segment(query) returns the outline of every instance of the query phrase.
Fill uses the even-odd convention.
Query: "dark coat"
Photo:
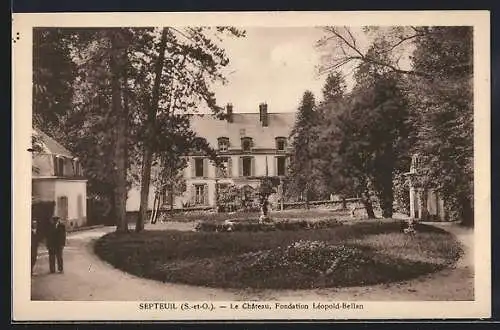
[[[66,229],[64,224],[60,223],[56,225],[54,224],[50,224],[47,231],[47,235],[46,240],[47,248],[51,249],[52,248],[60,248],[65,246],[66,240]]]

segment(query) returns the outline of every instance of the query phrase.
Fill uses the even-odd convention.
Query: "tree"
[[[77,75],[73,83],[73,94],[72,105],[61,119],[60,129],[69,145],[81,158],[86,174],[89,178],[89,195],[99,201],[107,200],[109,214],[112,216],[119,232],[128,232],[125,205],[129,186],[127,171],[129,166],[128,151],[131,141],[129,133],[134,112],[129,110],[134,108],[133,82],[134,78],[129,53],[141,46],[137,41],[139,35],[144,34],[145,29],[109,28],[111,29],[71,29],[67,31],[74,36],[71,48],[72,58],[77,67]]]
[[[72,104],[73,88],[73,82],[76,76],[76,66],[71,57],[70,50],[71,44],[73,40],[72,35],[68,30],[54,28],[50,29],[44,28],[33,28],[33,124],[49,134],[54,135],[57,131],[58,124],[61,116],[64,116]]]
[[[440,192],[444,198],[446,208],[451,217],[460,220],[465,225],[473,225],[474,216],[473,207],[473,183],[474,179],[473,148],[473,32],[471,27],[430,27],[425,29],[426,36],[416,39],[416,48],[413,54],[413,65],[416,70],[429,72],[430,77],[420,77],[414,80],[409,89],[412,103],[415,110],[413,120],[417,128],[417,143],[414,150],[422,155],[422,165],[427,177],[427,184]]]
[[[303,197],[306,202],[306,207],[309,208],[309,202],[314,195],[314,184],[318,176],[318,171],[313,161],[313,147],[317,140],[317,131],[318,117],[315,108],[315,99],[312,92],[306,91],[303,96],[299,106],[296,121],[290,135],[293,150],[290,165],[290,175],[291,179],[289,191],[294,191],[296,195],[301,195],[303,191]]]
[[[394,175],[407,153],[406,147],[407,131],[404,124],[407,114],[407,108],[394,80],[389,77],[380,76],[370,84],[364,83],[356,87],[354,91],[341,102],[337,102],[337,111],[330,114],[329,118],[322,124],[318,155],[323,155],[324,163],[323,172],[329,185],[336,191],[360,196],[370,218],[375,217],[371,201],[372,195],[376,194],[381,205],[383,216],[387,218],[392,216]]]
[[[183,175],[183,171],[187,164],[186,159],[179,157],[170,157],[170,154],[166,153],[167,154],[160,154],[157,158],[156,162],[153,162],[153,185],[155,189],[154,196],[155,196],[153,206],[150,223],[155,223],[161,206],[169,202],[170,211],[174,212],[174,197],[183,193],[186,189],[186,183]],[[162,198],[167,196],[168,191],[169,201],[165,200]]]
[[[401,83],[400,87],[408,97],[410,112],[409,123],[416,132],[409,137],[415,138],[411,153],[419,153],[422,157],[423,170],[427,173],[426,185],[437,189],[444,197],[446,208],[453,218],[459,219],[465,224],[471,224],[473,220],[473,147],[472,74],[473,70],[472,45],[472,27],[423,27],[410,26],[389,28],[365,27],[364,32],[376,39],[385,39],[377,51],[370,53],[361,46],[352,30],[345,27],[325,27],[326,36],[317,45],[323,49],[333,45],[329,59],[322,67],[323,71],[336,70],[350,64],[357,68],[366,63],[374,68],[395,74]],[[404,65],[404,58],[411,65]]]
[[[340,71],[333,71],[328,74],[324,85],[322,89],[323,104],[328,104],[333,103],[342,99],[346,93],[347,87],[343,76]]]
[[[244,32],[231,27],[218,27],[214,30],[209,28],[196,28],[191,27],[181,30],[174,28],[163,28],[158,46],[158,54],[148,54],[155,59],[155,77],[151,89],[151,102],[146,106],[147,117],[144,129],[144,135],[141,188],[141,200],[139,213],[136,224],[136,231],[142,231],[147,209],[152,160],[155,152],[169,152],[154,140],[158,135],[158,126],[165,122],[171,121],[175,111],[179,121],[188,117],[188,112],[196,112],[196,108],[202,100],[215,116],[222,118],[223,114],[222,108],[216,104],[215,94],[211,92],[209,82],[218,81],[226,82],[219,70],[228,64],[229,60],[225,54],[224,50],[206,35],[211,33],[217,35],[226,32],[233,36],[239,37],[244,36]],[[204,149],[210,149],[207,144]],[[216,156],[211,158],[216,162]],[[214,152],[208,152],[214,156]],[[156,143],[158,148],[153,147]],[[146,85],[146,90],[150,89]]]
[[[165,57],[166,43],[167,45],[168,29],[163,27],[159,47],[159,53],[155,65],[155,73],[154,84],[152,90],[152,94],[150,103],[148,107],[147,115],[145,143],[143,145],[143,159],[141,180],[140,203],[140,207],[135,229],[138,232],[144,229],[144,221],[147,209],[149,189],[150,185],[152,160],[153,160],[153,151],[151,147],[151,143],[155,133],[153,128],[154,128],[160,95],[160,86]]]

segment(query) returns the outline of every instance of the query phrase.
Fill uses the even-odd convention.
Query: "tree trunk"
[[[305,202],[306,210],[309,210],[310,209],[309,200],[309,188],[306,188],[305,195]]]
[[[462,197],[461,200],[461,204],[462,208],[461,213],[461,225],[469,227],[473,227],[474,225],[474,212],[471,199],[468,197]]]
[[[164,64],[167,36],[167,28],[163,28],[161,40],[159,47],[159,54],[155,68],[155,79],[152,93],[152,97],[149,109],[146,127],[146,140],[144,144],[143,157],[143,163],[141,177],[141,182],[140,205],[138,217],[136,223],[135,231],[140,233],[144,228],[144,220],[146,217],[148,206],[149,191],[151,176],[151,170],[153,155],[151,141],[154,137],[156,115],[159,101],[161,76]]]
[[[174,187],[172,183],[170,186],[169,198],[170,210],[172,216],[174,212]]]
[[[157,202],[155,207],[154,210],[154,219],[155,223],[157,222],[160,214],[160,210],[163,203],[162,194],[159,193],[154,196],[157,198]]]
[[[126,112],[126,108],[122,106],[121,83],[121,75],[123,71],[123,62],[124,51],[121,38],[121,32],[111,31],[111,46],[112,48],[110,61],[112,100],[112,110],[115,121],[115,150],[114,154],[115,176],[115,183],[116,183],[114,200],[115,204],[115,209],[117,220],[117,232],[128,232],[128,225],[126,215],[127,183],[127,163],[126,159],[127,139],[127,123],[128,115]]]
[[[152,157],[153,157],[152,151],[148,143],[146,143],[143,150],[143,161],[141,173],[141,179],[140,202],[140,206],[136,222],[135,231],[138,232],[142,231],[144,228],[144,221],[147,216],[149,194],[149,190],[151,178]]]
[[[156,216],[155,218],[156,211],[157,199],[157,195],[156,193],[154,199],[153,204],[153,208],[150,217],[150,222],[151,224],[155,224],[156,222]]]

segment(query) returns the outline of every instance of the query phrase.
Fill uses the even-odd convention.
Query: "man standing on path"
[[[59,217],[53,217],[49,225],[47,233],[46,242],[49,255],[50,272],[55,274],[55,264],[57,259],[58,272],[63,273],[63,249],[65,245],[66,241],[66,230],[65,225],[61,222]]]

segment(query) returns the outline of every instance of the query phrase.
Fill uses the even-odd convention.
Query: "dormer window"
[[[61,156],[55,156],[54,167],[54,172],[55,176],[64,176],[64,158]]]
[[[276,140],[276,149],[279,151],[285,151],[286,149],[286,138],[282,137],[277,137]]]
[[[228,151],[229,147],[229,139],[226,137],[220,137],[218,140],[218,148],[220,152],[224,152]]]
[[[242,141],[242,149],[244,152],[248,152],[251,151],[252,145],[252,138],[247,137],[243,137],[241,141]]]
[[[200,153],[204,151],[204,147],[206,146],[207,142],[205,138],[197,137],[196,137],[193,142],[194,142],[193,149],[193,151]]]
[[[78,159],[73,159],[73,171],[74,176],[80,176],[80,164]]]

